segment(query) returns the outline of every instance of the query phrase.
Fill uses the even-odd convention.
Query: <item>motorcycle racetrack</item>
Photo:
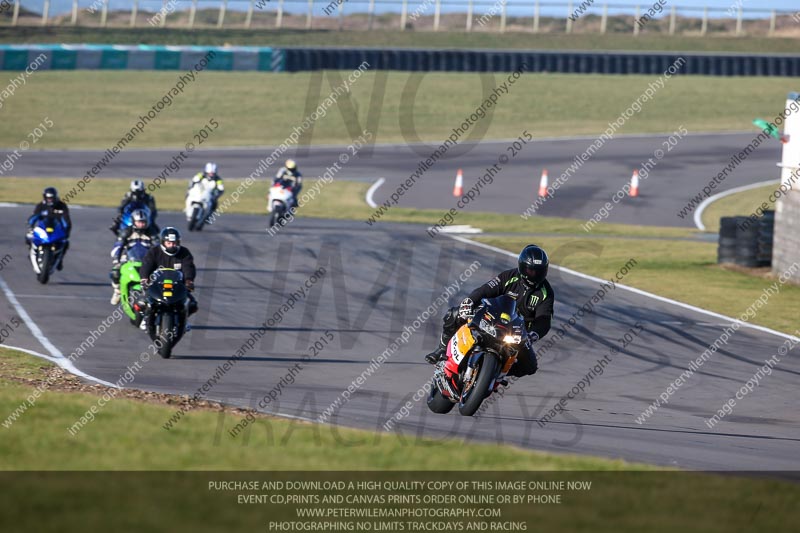
[[[445,306],[432,306],[443,293],[451,306],[474,287],[514,264],[513,255],[443,235],[429,239],[424,226],[383,223],[370,227],[362,222],[297,218],[273,237],[265,233],[266,217],[226,214],[200,233],[188,233],[182,213],[159,214],[159,226],[177,225],[198,266],[197,289],[200,311],[190,319],[192,329],[173,351],[173,359],[151,358],[126,387],[191,395],[251,338],[253,347],[208,391],[207,398],[276,414],[314,421],[324,418],[323,431],[334,431],[340,425],[385,431],[387,426],[412,440],[418,436],[459,437],[564,453],[587,454],[690,469],[787,471],[796,469],[800,362],[784,352],[788,336],[744,325],[677,387],[673,384],[705,350],[723,335],[731,320],[607,283],[553,268],[549,278],[557,294],[555,320],[549,338],[572,321],[568,333],[544,351],[538,373],[511,384],[502,398],[491,398],[483,415],[470,419],[456,414],[432,415],[421,396],[433,370],[421,357],[435,346]],[[30,206],[0,206],[0,243],[13,259],[0,272],[4,291],[0,297],[3,314],[31,317],[4,343],[46,354],[70,356],[111,313],[109,277],[112,208],[85,208],[73,210],[74,231],[63,272],[55,273],[47,287],[36,283],[21,233]],[[118,382],[151,341],[124,319],[114,323],[74,363],[81,371],[102,381]],[[776,353],[782,355],[770,374],[738,401],[735,410],[711,428],[705,423]],[[408,330],[398,349],[375,363]],[[651,404],[664,393],[668,403],[653,409]],[[249,441],[255,445],[263,435],[256,428]],[[602,373],[593,370],[602,357],[607,361]],[[556,415],[547,415],[562,398],[566,398]]]
[[[548,169],[550,186],[560,179],[565,183],[534,212],[542,215],[589,219],[630,180],[633,170],[641,167],[651,158],[655,164],[646,179],[641,179],[639,198],[627,198],[611,211],[607,222],[646,225],[694,227],[692,211],[704,197],[698,197],[692,207],[679,215],[711,179],[731,164],[731,156],[750,144],[758,133],[689,133],[686,140],[671,146],[668,135],[620,136],[607,142],[603,147],[577,166],[576,157],[586,151],[597,138],[535,139],[517,151],[491,183],[481,188],[481,195],[464,210],[517,214],[524,214],[536,199],[541,171]],[[462,143],[431,167],[402,197],[398,206],[447,210],[453,206],[453,188],[456,172],[460,167],[464,172],[464,190],[469,189],[502,156],[510,156],[509,141],[484,141],[477,143]],[[390,198],[392,192],[416,170],[419,162],[429,157],[436,146],[411,143],[362,148],[344,167],[348,178],[373,182],[382,177],[387,180],[373,195],[378,205]],[[103,151],[67,150],[32,152],[15,162],[15,175],[29,177],[82,176],[103,157]],[[247,177],[273,148],[260,147],[199,150],[185,155],[180,171],[167,179],[188,180],[188,169],[199,169],[208,160],[217,161],[223,178]],[[177,150],[125,150],[101,171],[100,176],[135,178],[158,176],[176,158]],[[713,190],[711,194],[769,179],[769,170],[780,160],[780,142],[762,144],[732,170]],[[316,146],[289,150],[285,154],[301,162],[301,170],[308,179],[321,175],[346,151],[343,146]],[[12,153],[0,151],[0,161]],[[658,160],[655,152],[661,150],[663,158]]]

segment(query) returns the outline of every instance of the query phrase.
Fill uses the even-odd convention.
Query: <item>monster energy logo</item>
[[[537,295],[532,295],[530,301],[530,306],[534,306],[538,304],[539,298]]]

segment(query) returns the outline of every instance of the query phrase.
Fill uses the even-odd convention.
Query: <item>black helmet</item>
[[[44,202],[48,205],[53,205],[58,198],[58,193],[55,187],[46,187],[43,192],[43,198]]]
[[[148,216],[143,209],[137,209],[132,212],[133,227],[138,230],[144,230],[148,228],[149,224]]]
[[[543,249],[536,245],[531,244],[525,247],[521,252],[518,259],[519,276],[522,283],[525,287],[535,289],[541,286],[547,277],[549,264],[549,259],[546,253]]]
[[[179,231],[173,227],[165,227],[160,234],[160,243],[161,248],[166,254],[171,256],[176,254],[180,250],[181,236]]]

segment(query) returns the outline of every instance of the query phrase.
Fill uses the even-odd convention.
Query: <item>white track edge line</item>
[[[73,374],[94,382],[115,388],[120,388],[116,384],[110,383],[90,375],[80,370],[53,345],[19,302],[13,292],[3,278],[0,276],[0,286],[9,301],[23,320],[31,332],[42,345],[50,354],[50,356],[45,356],[29,350],[28,353],[42,357],[55,363],[60,367]]]
[[[713,195],[702,202],[697,208],[694,214],[694,223],[697,228],[702,231],[706,231],[706,227],[702,222],[702,213],[711,203],[724,197],[740,192],[761,187],[769,184],[780,183],[780,180],[775,179],[738,187]]]
[[[377,189],[381,186],[386,182],[385,178],[381,177],[368,189],[365,199],[368,205],[373,209],[379,206],[374,202],[373,198],[373,194],[377,191]]]
[[[750,323],[698,307],[651,293],[629,286],[617,283],[616,287],[653,299],[727,321],[727,322],[736,323],[743,327],[749,328],[775,335],[785,339],[800,342],[799,338],[766,327]],[[445,234],[446,237],[468,244],[474,245],[501,254],[512,257],[517,257],[517,254],[483,243],[459,236]],[[580,278],[603,283],[609,281],[585,274],[563,267],[556,265],[551,265],[552,268]]]

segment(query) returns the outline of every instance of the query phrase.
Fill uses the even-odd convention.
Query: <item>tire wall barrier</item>
[[[639,74],[660,75],[682,57],[686,61],[675,74],[722,76],[769,76],[800,77],[800,55],[784,54],[713,54],[658,52],[636,52],[465,50],[392,49],[366,48],[301,48],[173,46],[141,45],[99,45],[26,44],[22,45],[0,45],[0,70],[23,70],[42,53],[46,58],[37,69],[94,69],[183,70],[190,68],[193,59],[213,50],[217,53],[209,66],[210,70],[249,70],[275,72],[285,71],[294,72],[325,69],[354,70],[366,60],[372,70],[459,72],[510,72],[525,64],[527,72],[598,74]]]
[[[765,211],[763,215],[756,220],[746,216],[724,217],[720,219],[720,229],[718,247],[718,263],[730,263],[749,268],[770,266],[772,262],[773,238],[775,215],[775,211]]]
[[[286,55],[286,70],[292,72],[325,69],[354,70],[365,60],[373,70],[488,72],[511,72],[526,63],[528,72],[576,73],[587,74],[645,74],[660,75],[683,56],[685,63],[676,74],[722,76],[800,76],[800,55],[782,54],[770,55],[746,54],[650,53],[646,52],[536,51],[397,49],[351,48],[284,48]]]

